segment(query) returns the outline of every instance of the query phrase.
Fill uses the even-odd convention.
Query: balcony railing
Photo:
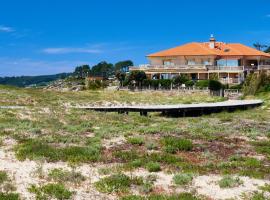
[[[226,71],[244,71],[244,66],[207,66],[207,69],[210,70],[214,70],[223,71],[221,70]]]
[[[137,67],[132,67],[129,69],[133,70],[140,69],[138,70],[156,69],[168,69],[193,70],[207,70],[205,71],[212,70],[216,70],[223,71],[221,70],[232,71],[239,71],[244,70],[244,67],[242,66],[223,66],[219,66],[201,65],[197,64],[195,65],[141,65]]]
[[[130,70],[138,70],[157,69],[163,69],[182,70],[197,70],[216,71],[241,71],[248,70],[246,71],[253,70],[270,70],[270,65],[249,66],[221,66],[203,65],[198,65],[200,64],[192,65],[151,65],[148,64],[144,65],[140,65],[137,67],[130,67]]]
[[[206,66],[207,65],[149,65],[145,64],[147,65],[140,65],[136,68],[145,69],[207,69]],[[134,68],[133,66],[132,68]]]
[[[270,70],[270,65],[259,65],[258,68],[260,70]]]

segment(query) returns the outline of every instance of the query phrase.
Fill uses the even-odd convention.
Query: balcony
[[[209,70],[218,71],[244,71],[245,67],[243,66],[207,66],[208,72]]]
[[[138,69],[196,69],[207,70],[206,66],[204,65],[152,65],[146,64],[144,65],[140,65],[137,67],[132,67],[130,68],[135,70]]]
[[[260,70],[270,70],[270,65],[259,65],[258,68]]]
[[[244,71],[244,66],[224,66],[219,66],[201,65],[198,64],[194,65],[149,65],[145,64],[147,65],[141,65],[137,67],[130,67],[130,70],[158,70],[162,69],[167,70],[180,70],[178,71],[185,70],[194,70],[213,71],[236,71],[234,72],[240,71]]]

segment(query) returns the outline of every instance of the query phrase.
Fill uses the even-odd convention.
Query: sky
[[[83,64],[88,64],[92,66],[99,62],[104,61],[115,63],[122,60],[130,59],[137,65],[147,63],[146,55],[155,52],[190,42],[201,42],[208,41],[210,34],[214,34],[218,41],[242,43],[251,46],[256,42],[270,45],[270,0],[264,0],[155,0],[22,0],[1,0],[0,13],[0,76],[41,75],[73,71],[76,66]]]

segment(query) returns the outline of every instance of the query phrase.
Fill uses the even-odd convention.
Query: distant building
[[[262,52],[250,47],[237,43],[231,43],[217,42],[215,38],[212,35],[209,41],[201,43],[195,42],[190,43],[170,49],[148,55],[147,57],[151,64],[142,65],[135,67],[130,67],[130,71],[139,70],[143,70],[149,79],[170,79],[181,74],[185,74],[194,80],[205,80],[210,78],[212,74],[216,74],[222,83],[233,84],[238,84],[243,81],[248,73],[261,70],[270,70],[270,54]]]

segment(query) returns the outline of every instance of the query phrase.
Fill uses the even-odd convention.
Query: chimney
[[[209,42],[209,47],[210,49],[214,49],[215,48],[215,44],[216,40],[213,35],[214,34],[211,34]]]

